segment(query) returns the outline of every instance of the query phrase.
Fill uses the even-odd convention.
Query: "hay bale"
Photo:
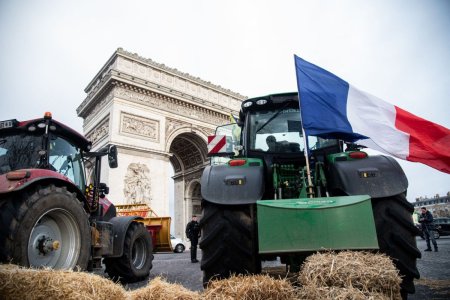
[[[390,300],[393,299],[381,293],[369,292],[364,292],[358,289],[350,287],[351,288],[335,287],[320,287],[309,285],[303,287],[297,291],[297,295],[298,299],[307,300]]]
[[[128,292],[128,298],[134,300],[195,300],[200,299],[199,293],[191,291],[187,289],[181,285],[177,284],[173,284],[166,282],[163,278],[157,277],[147,283],[147,286]]]
[[[275,299],[279,300],[288,299],[295,299],[295,289],[286,279],[274,279],[267,275],[254,275],[252,276],[234,275],[227,279],[210,281],[207,288],[202,295],[202,299],[219,299],[223,300],[228,299],[252,300]]]
[[[0,295],[2,295],[2,299],[43,299],[47,300],[52,299],[106,299],[126,299],[125,290],[119,285],[103,277],[93,274],[64,270],[41,269],[31,269],[19,267],[12,265],[0,265]]]
[[[286,270],[286,266],[282,265],[284,266],[269,267],[263,268],[261,272],[261,274],[270,276],[271,277],[277,279],[285,279],[289,282],[294,286],[298,286],[298,273],[296,272],[290,272]]]
[[[298,279],[302,286],[307,286],[319,288],[324,287],[351,288],[360,290],[364,295],[368,294],[381,294],[385,295],[389,298],[400,299],[400,287],[401,279],[397,270],[389,257],[383,254],[376,254],[367,252],[353,251],[345,251],[337,253],[331,252],[317,253],[308,257],[302,267]]]

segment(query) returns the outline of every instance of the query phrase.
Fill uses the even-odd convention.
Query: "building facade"
[[[431,211],[434,217],[450,217],[450,191],[444,196],[436,195],[432,198],[422,197],[416,198],[416,202],[413,203],[416,212],[420,212],[420,207],[426,207],[430,211]]]
[[[94,150],[100,149],[107,145],[112,144],[117,146],[119,167],[115,169],[103,168],[101,178],[110,188],[109,199],[116,204],[146,203],[160,216],[169,216],[169,169],[171,164],[174,170],[174,234],[178,236],[184,236],[184,227],[193,213],[201,214],[200,177],[204,168],[209,162],[207,155],[207,136],[213,134],[217,126],[229,123],[230,114],[237,114],[241,103],[246,97],[200,79],[119,48],[99,71],[85,89],[87,96],[77,109],[78,116],[83,118],[83,130],[88,139],[92,141]]]

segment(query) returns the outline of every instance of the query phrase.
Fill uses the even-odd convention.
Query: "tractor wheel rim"
[[[27,250],[28,260],[30,267],[49,267],[57,269],[64,269],[75,268],[81,247],[81,239],[80,228],[72,214],[65,209],[56,208],[46,212],[39,217],[32,230],[29,238]]]
[[[132,262],[135,268],[138,269],[142,269],[142,268],[145,264],[147,257],[147,249],[145,242],[143,238],[138,238],[133,245],[132,250]]]

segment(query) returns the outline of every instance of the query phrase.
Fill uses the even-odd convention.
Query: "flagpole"
[[[294,58],[295,62],[297,79],[298,93],[298,98],[300,113],[300,117],[302,133],[305,147],[304,149],[304,153],[306,162],[307,176],[308,186],[307,190],[307,194],[309,198],[313,198],[313,188],[310,169],[308,148],[309,148],[307,137],[303,124],[302,112],[300,94],[300,88],[297,71],[297,59],[295,54],[294,53]]]
[[[304,150],[304,154],[306,162],[307,179],[308,185],[307,190],[307,194],[309,198],[313,198],[313,188],[311,176],[309,160],[309,155],[308,150],[309,152],[309,146],[306,133],[303,126],[303,122],[301,112],[300,97],[300,93],[298,93],[298,99],[300,112],[300,116],[302,133],[303,138],[305,147]]]
[[[304,153],[306,161],[307,176],[308,186],[308,190],[307,194],[309,198],[313,198],[313,188],[311,176],[310,172],[310,168],[308,151],[309,149],[308,148],[307,137],[305,131],[303,127],[303,122],[302,124],[302,133],[304,141],[305,146],[304,151]]]

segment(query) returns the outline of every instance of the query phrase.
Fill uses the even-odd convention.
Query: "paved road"
[[[422,277],[416,283],[416,294],[412,295],[409,299],[450,299],[450,236],[439,238],[437,241],[439,252],[423,252],[426,248],[426,242],[419,237],[417,239],[417,245],[422,254],[422,258],[418,260],[417,266]],[[443,288],[435,288],[440,286]]]
[[[450,299],[450,237],[442,237],[438,240],[439,252],[423,252],[426,247],[425,241],[418,237],[417,242],[418,248],[422,251],[422,259],[418,260],[418,267],[421,274],[421,279],[416,282],[416,293],[408,298],[412,300],[429,299]],[[151,274],[150,279],[160,276],[164,277],[168,282],[180,284],[191,290],[198,291],[202,291],[202,274],[199,263],[190,263],[189,251],[179,254],[172,253],[164,254],[155,254],[154,265]],[[127,286],[132,290],[145,285],[147,281],[137,283]],[[273,265],[273,262],[263,263],[263,266]],[[201,257],[200,250],[197,257]],[[442,288],[435,288],[440,286]]]

